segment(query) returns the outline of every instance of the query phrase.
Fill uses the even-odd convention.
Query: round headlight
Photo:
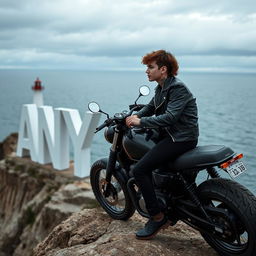
[[[107,127],[104,132],[105,139],[110,143],[111,143],[112,145],[114,136],[115,128],[114,126],[109,126],[111,127]]]

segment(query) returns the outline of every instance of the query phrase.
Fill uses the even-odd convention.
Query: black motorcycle
[[[178,157],[174,162],[170,162],[160,168],[153,171],[153,181],[159,204],[173,226],[179,220],[198,230],[209,245],[221,255],[226,256],[256,256],[256,198],[250,191],[232,179],[223,178],[219,175],[224,171],[234,178],[245,171],[245,167],[241,160],[243,154],[236,154],[231,148],[220,145],[208,145],[206,146],[198,146]],[[134,104],[130,106],[130,110],[117,113],[112,117],[102,111],[96,102],[89,103],[90,111],[104,113],[107,117],[106,121],[96,129],[96,133],[106,127],[104,134],[106,140],[112,144],[109,157],[97,161],[91,166],[90,179],[92,188],[97,200],[107,213],[114,219],[126,220],[132,216],[136,209],[140,215],[149,218],[145,205],[144,200],[133,176],[133,167],[143,156],[148,151],[157,143],[158,134],[157,130],[141,128],[128,128],[125,124],[125,119],[144,106],[136,103],[140,96],[145,96],[149,94],[149,87],[141,86],[139,95]],[[201,172],[207,173],[204,182],[198,182],[197,176]]]

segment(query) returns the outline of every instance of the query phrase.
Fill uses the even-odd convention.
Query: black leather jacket
[[[197,139],[199,135],[198,120],[197,107],[196,100],[192,94],[182,81],[175,77],[168,77],[165,82],[163,88],[159,84],[155,89],[155,95],[149,103],[140,110],[137,114],[140,119],[141,117],[141,123],[140,127],[155,128],[160,128],[165,130],[172,138],[174,142],[189,141]]]

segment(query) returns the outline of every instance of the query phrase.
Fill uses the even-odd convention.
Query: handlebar
[[[99,131],[108,126],[112,124],[113,122],[114,121],[119,120],[123,120],[132,114],[133,111],[138,111],[144,107],[146,105],[142,104],[131,104],[133,105],[129,105],[129,109],[130,109],[129,113],[125,114],[127,115],[122,115],[120,119],[120,115],[119,118],[108,118],[108,119],[104,121],[104,123],[97,127],[95,133],[99,132]]]
[[[99,132],[101,130],[107,126],[109,126],[113,121],[114,120],[110,118],[108,119],[104,122],[104,123],[97,127],[95,133]]]
[[[146,104],[133,104],[129,105],[129,107],[130,110],[133,109],[133,111],[138,111],[142,109],[145,105]]]

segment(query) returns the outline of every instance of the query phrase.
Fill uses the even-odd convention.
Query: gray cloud
[[[59,68],[63,67],[68,68],[85,68],[95,66],[99,68],[114,68],[118,67],[131,68],[140,68],[140,56],[155,49],[163,48],[171,51],[182,59],[194,58],[197,62],[184,61],[185,68],[200,67],[206,65],[207,68],[211,68],[211,62],[206,60],[220,61],[238,69],[240,62],[243,69],[244,58],[256,56],[256,13],[254,1],[242,1],[238,0],[222,1],[208,1],[198,0],[194,1],[146,0],[115,1],[105,0],[75,0],[71,1],[65,0],[46,1],[30,0],[12,1],[0,0],[0,67],[18,67]],[[253,57],[247,64],[251,70],[256,70],[256,61]],[[236,56],[236,62],[229,61]]]
[[[202,13],[206,15],[210,15],[223,14],[227,15],[231,14],[238,15],[245,15],[255,13],[255,1],[253,0],[248,0],[244,1],[240,0],[233,0],[219,1],[213,0],[203,1],[205,0],[187,1],[183,0],[179,1],[171,1],[165,0],[167,1],[162,1],[165,5],[164,4],[165,13],[171,13],[169,12],[180,13],[186,13],[197,12]]]

